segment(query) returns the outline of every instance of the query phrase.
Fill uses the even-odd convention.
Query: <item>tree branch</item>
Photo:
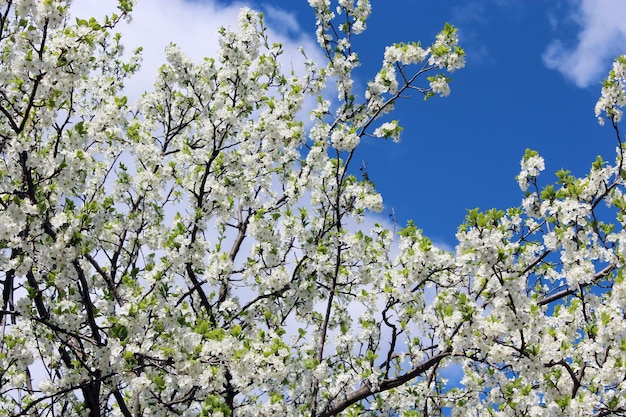
[[[451,354],[451,348],[440,352],[406,374],[396,377],[382,380],[377,389],[373,390],[371,386],[366,384],[359,389],[347,395],[342,401],[331,404],[316,417],[329,417],[336,416],[350,406],[372,395],[389,390],[404,384],[411,380],[420,376],[433,367],[439,364],[440,362]]]

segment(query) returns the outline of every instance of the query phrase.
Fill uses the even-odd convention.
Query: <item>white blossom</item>
[[[0,278],[4,300],[0,313],[3,331],[0,343],[0,415],[91,414],[107,415],[394,415],[421,413],[464,415],[608,415],[625,413],[626,310],[626,210],[621,142],[613,163],[598,157],[585,177],[559,170],[555,184],[541,184],[545,161],[536,151],[526,150],[517,180],[523,193],[519,207],[469,211],[457,234],[457,246],[450,250],[439,247],[412,222],[390,230],[371,213],[384,211],[383,200],[367,170],[354,161],[362,142],[373,136],[399,140],[401,125],[388,114],[409,89],[429,97],[450,94],[450,73],[465,66],[455,27],[447,24],[428,48],[412,42],[387,46],[379,69],[363,94],[356,94],[353,73],[360,59],[351,39],[365,29],[371,9],[369,0],[308,0],[316,16],[316,35],[328,61],[308,64],[302,76],[280,68],[281,45],[274,44],[260,14],[244,7],[234,28],[221,28],[217,55],[197,63],[171,44],[152,88],[135,104],[123,94],[124,81],[138,69],[139,55],[126,57],[114,27],[129,18],[133,2],[120,0],[116,12],[102,19],[68,19],[68,1],[19,0],[2,5],[0,81],[2,96],[0,175]],[[618,128],[624,103],[625,58],[619,57],[605,81],[595,115]],[[307,123],[304,105],[316,100]],[[338,94],[326,97],[331,84]],[[446,378],[456,368],[461,376]]]

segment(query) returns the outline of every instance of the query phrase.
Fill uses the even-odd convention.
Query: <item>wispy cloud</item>
[[[573,19],[580,27],[580,31],[573,46],[561,39],[555,39],[549,45],[543,55],[543,61],[547,67],[557,70],[580,87],[584,88],[601,79],[613,58],[626,52],[626,2],[615,0],[583,0],[573,3],[574,10],[572,14],[565,14],[564,19]],[[567,22],[558,21],[557,24]]]
[[[461,42],[461,46],[465,49],[468,54],[468,60],[475,64],[491,64],[497,59],[489,49],[482,34],[484,28],[492,25],[494,20],[499,19],[503,17],[514,20],[519,19],[525,12],[525,6],[523,2],[518,0],[469,0],[464,2],[459,2],[451,8],[451,23],[459,27],[459,35]]]
[[[262,8],[266,11],[266,15],[269,19],[269,24],[272,26],[276,25],[277,28],[282,27],[284,32],[289,33],[289,32],[298,34],[301,30],[300,26],[297,21],[294,15],[284,10],[275,7],[269,4],[265,4]],[[312,8],[310,13],[313,13]]]

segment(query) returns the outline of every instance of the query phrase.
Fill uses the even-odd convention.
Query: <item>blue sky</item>
[[[400,227],[410,218],[436,242],[454,247],[456,231],[468,208],[504,208],[519,205],[522,195],[514,179],[519,170],[519,162],[526,148],[537,149],[547,159],[543,182],[555,181],[554,171],[564,168],[583,176],[598,154],[611,161],[614,157],[615,140],[611,128],[597,125],[593,109],[600,92],[601,82],[615,56],[626,52],[626,19],[626,0],[476,0],[456,1],[434,0],[371,0],[373,11],[366,32],[354,42],[363,64],[357,73],[357,83],[363,85],[376,74],[386,44],[419,40],[428,46],[446,21],[459,27],[460,43],[467,53],[467,67],[453,74],[452,93],[447,99],[435,98],[426,103],[419,97],[399,103],[393,116],[405,127],[400,144],[371,139],[364,141],[358,152],[355,173],[361,160],[365,161],[369,176],[383,196],[386,207],[381,216],[388,219],[393,209]],[[145,72],[135,89],[141,90],[162,61],[162,50],[166,42],[174,41],[197,60],[216,51],[215,30],[221,25],[235,25],[237,11],[242,4],[263,10],[273,35],[285,44],[287,53],[296,55],[296,46],[303,43],[307,51],[314,49],[314,17],[305,0],[226,1],[204,0],[143,0],[136,7],[135,20],[128,30],[126,44],[145,46]],[[77,14],[95,14],[101,8],[112,9],[101,0],[75,0]]]
[[[545,181],[554,181],[554,171],[562,168],[569,169],[575,174],[583,175],[598,153],[611,160],[614,156],[615,139],[609,127],[599,127],[592,111],[600,93],[601,81],[608,71],[613,57],[626,52],[626,23],[618,16],[626,16],[626,2],[619,0],[578,2],[570,1],[502,1],[490,0],[457,1],[372,0],[373,12],[367,30],[356,42],[363,66],[358,74],[361,82],[373,76],[380,62],[385,45],[393,42],[421,40],[428,45],[446,21],[459,27],[460,43],[467,51],[467,67],[453,74],[452,94],[444,99],[437,98],[424,103],[419,97],[400,103],[394,116],[405,127],[400,144],[371,139],[364,142],[356,159],[366,161],[369,177],[375,182],[385,201],[384,216],[394,212],[401,226],[410,218],[435,241],[454,246],[454,235],[468,208],[505,208],[519,204],[522,195],[514,179],[519,170],[519,162],[526,148],[537,149],[546,159]],[[313,23],[307,8],[292,6],[298,1],[276,0],[267,3],[292,11],[304,30]]]

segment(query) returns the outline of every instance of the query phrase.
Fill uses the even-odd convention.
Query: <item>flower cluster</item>
[[[394,121],[384,123],[376,129],[372,134],[376,137],[381,137],[387,139],[392,138],[395,143],[399,141],[400,134],[403,129],[399,124],[397,120],[392,120]]]
[[[620,123],[623,112],[621,109],[626,103],[626,94],[624,90],[626,82],[626,55],[622,55],[615,60],[607,77],[604,81],[601,96],[595,107],[595,114],[600,124],[603,125],[605,120],[603,114],[614,123]]]
[[[520,189],[525,192],[528,189],[529,181],[537,177],[545,168],[545,163],[543,158],[535,151],[528,149],[520,163],[521,166],[521,170],[517,177],[516,176]]]
[[[465,63],[465,53],[463,49],[458,46],[457,28],[447,23],[446,23],[443,30],[436,36],[436,40],[431,49],[431,54],[429,58],[428,63],[439,68],[444,68],[451,72],[464,67]]]

